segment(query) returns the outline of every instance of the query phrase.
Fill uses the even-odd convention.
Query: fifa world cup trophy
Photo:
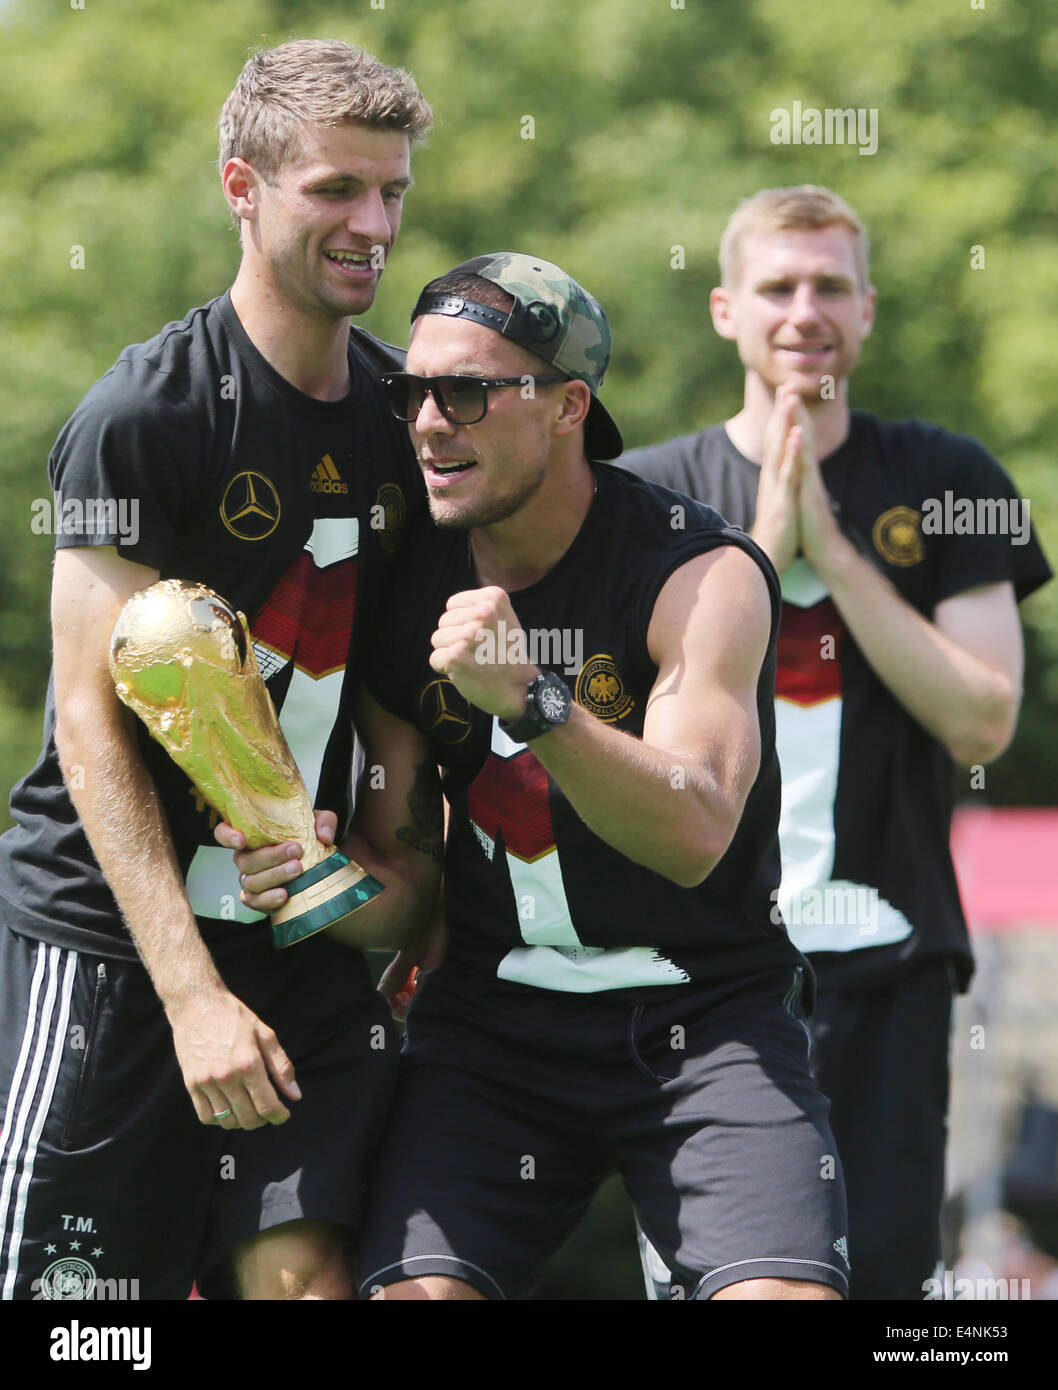
[[[304,872],[288,884],[289,900],[270,914],[274,946],[284,948],[344,918],[383,891],[383,885],[340,852],[316,840],[312,803],[289,749],[253,653],[246,618],[208,587],[170,578],[134,594],[123,607],[111,636],[110,667],[118,695],[141,719],[210,805],[245,836],[249,849],[293,839],[302,845]]]

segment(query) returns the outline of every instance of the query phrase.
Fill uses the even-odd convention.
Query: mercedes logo
[[[469,734],[471,729],[469,704],[448,678],[431,681],[421,692],[419,706],[424,730],[445,743],[454,744],[462,742]]]
[[[278,524],[281,513],[280,500],[275,487],[267,477],[257,471],[245,470],[233,477],[225,490],[220,505],[220,516],[227,530],[238,538],[251,541],[260,540],[272,534]]]

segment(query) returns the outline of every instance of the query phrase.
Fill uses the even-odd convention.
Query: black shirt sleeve
[[[675,438],[660,445],[634,450],[621,458],[622,467],[648,481],[661,484],[711,507],[730,524],[749,531],[754,523],[759,467],[741,455],[729,439],[722,424],[695,433]]]
[[[656,483],[701,500],[699,480],[703,470],[703,463],[700,458],[702,433],[694,433],[672,439],[662,444],[626,451],[619,459],[620,466],[650,482]]]
[[[119,361],[89,392],[61,432],[49,460],[49,475],[55,497],[53,523],[57,548],[85,546],[116,546],[121,557],[164,572],[173,558],[180,533],[185,532],[205,494],[205,446],[201,427],[183,401],[171,396],[164,379],[147,365]]]
[[[976,586],[1011,580],[1019,601],[1046,582],[1053,572],[1030,524],[1030,503],[1022,499],[1004,468],[976,441],[966,436],[944,435],[945,467],[937,471],[945,486],[936,488],[937,495],[923,499],[922,532],[933,534],[933,543],[938,549],[936,603]]]

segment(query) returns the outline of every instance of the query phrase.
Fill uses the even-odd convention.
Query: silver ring
[[[221,1120],[233,1114],[231,1107],[221,1112],[213,1112],[214,1119]]]
[[[245,873],[240,873],[239,878],[240,888],[245,891]]]

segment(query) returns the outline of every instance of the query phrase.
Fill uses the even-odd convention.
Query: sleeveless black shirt
[[[449,964],[529,986],[583,993],[626,988],[651,991],[695,980],[726,981],[805,962],[790,942],[777,907],[779,780],[774,733],[774,689],[780,586],[767,558],[746,535],[700,504],[613,467],[601,467],[594,502],[568,551],[542,580],[509,596],[528,641],[528,659],[564,677],[581,706],[622,732],[641,738],[646,702],[658,674],[647,648],[647,630],[659,592],[672,573],[691,558],[721,545],[737,545],[755,560],[767,580],[772,606],[771,637],[756,691],[762,744],[760,766],[732,844],[702,885],[686,889],[618,853],[587,827],[527,746],[512,743],[495,718],[473,707],[429,666],[430,638],[450,594],[476,587],[466,533],[423,524],[408,536],[401,583],[393,590],[382,629],[395,637],[369,662],[368,684],[384,707],[428,735],[451,809],[444,870]]]

